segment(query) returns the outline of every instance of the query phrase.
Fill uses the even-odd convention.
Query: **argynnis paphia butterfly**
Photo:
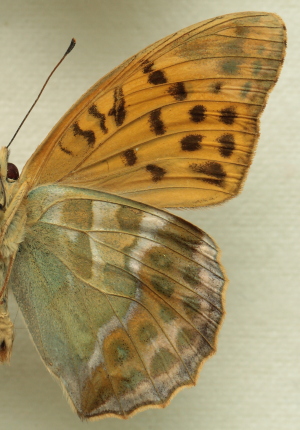
[[[249,167],[258,137],[258,121],[268,94],[278,77],[285,51],[285,28],[280,18],[274,14],[247,12],[221,16],[189,27],[152,45],[126,61],[98,82],[65,115],[28,161],[19,179],[12,164],[7,164],[8,148],[2,148],[0,153],[1,185],[1,252],[0,361],[9,361],[13,339],[13,327],[7,312],[7,288],[12,288],[36,346],[48,370],[59,378],[79,416],[86,419],[107,416],[127,417],[146,407],[164,407],[181,387],[194,385],[203,361],[215,351],[217,334],[223,317],[223,292],[225,280],[213,240],[197,227],[158,208],[197,207],[220,203],[236,195],[240,189]]]

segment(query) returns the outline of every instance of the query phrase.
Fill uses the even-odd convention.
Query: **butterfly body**
[[[224,315],[224,290],[226,281],[214,241],[202,230],[160,208],[170,207],[194,207],[220,203],[237,194],[248,170],[258,137],[258,120],[268,93],[277,79],[284,55],[285,30],[281,19],[274,14],[247,12],[219,17],[187,28],[152,45],[125,62],[97,83],[71,108],[28,161],[19,179],[13,174],[13,184],[8,180],[7,149],[0,151],[2,194],[0,253],[2,283],[0,309],[0,361],[9,360],[13,339],[13,328],[7,312],[7,288],[12,288],[35,344],[47,368],[59,378],[79,416],[88,419],[106,416],[128,417],[146,407],[164,407],[180,388],[195,384],[202,362],[215,351],[217,335]]]
[[[0,248],[0,284],[2,288],[0,295],[1,299],[0,304],[0,362],[4,362],[10,359],[11,352],[14,336],[13,325],[9,317],[7,306],[7,292],[6,283],[10,272],[9,267],[14,255],[17,251],[19,244],[23,239],[25,227],[25,220],[26,214],[23,189],[27,188],[26,185],[17,190],[17,196],[14,200],[12,191],[14,183],[7,181],[8,151],[6,147],[0,148],[0,171],[1,193],[1,208],[0,215],[1,219]]]

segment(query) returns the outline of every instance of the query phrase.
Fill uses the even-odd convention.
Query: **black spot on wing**
[[[148,77],[148,81],[150,84],[157,85],[167,83],[167,80],[165,75],[163,71],[159,70],[157,70],[152,72],[151,72]]]
[[[149,73],[153,71],[152,68],[154,65],[154,63],[149,61],[150,60],[145,60],[142,62],[143,68],[143,73],[145,74]]]
[[[157,182],[161,180],[163,180],[162,179],[166,173],[166,170],[156,165],[152,164],[148,164],[146,167],[146,170],[151,173],[152,178],[153,182]]]
[[[203,176],[199,177],[199,179],[210,184],[222,187],[224,185],[224,181],[226,177],[226,173],[223,168],[222,165],[216,162],[211,162],[209,161],[203,164],[192,163],[189,167],[193,172],[198,173],[202,175],[206,175],[206,177]]]
[[[202,143],[203,136],[199,134],[194,134],[196,135],[188,135],[181,139],[180,144],[181,142],[181,147],[183,151],[191,151],[189,152],[195,151],[201,149],[201,141]]]
[[[197,105],[190,109],[189,112],[191,121],[196,122],[194,123],[199,123],[204,121],[206,117],[206,108],[202,105]]]
[[[229,107],[221,110],[220,113],[219,120],[223,123],[227,125],[232,125],[237,117],[237,115],[236,111],[234,107]]]
[[[73,152],[62,146],[62,142],[60,140],[58,144],[58,145],[61,150],[68,155],[73,156]]]
[[[233,151],[234,151],[235,145],[234,135],[230,133],[226,133],[228,134],[224,134],[217,139],[218,142],[221,143],[221,147],[219,149],[220,155],[226,158],[226,157],[230,157]]]
[[[223,83],[221,82],[217,82],[213,84],[212,85],[212,92],[216,94],[220,93],[222,89]]]
[[[184,83],[182,82],[178,82],[171,85],[168,90],[168,93],[172,96],[178,101],[182,101],[186,99],[187,95],[187,94]]]
[[[114,91],[114,104],[112,108],[110,110],[108,114],[109,115],[114,117],[116,125],[118,126],[122,125],[125,119],[126,115],[125,103],[125,99],[122,88],[120,87],[116,87]]]
[[[134,149],[129,149],[125,151],[124,151],[122,155],[122,157],[123,161],[126,166],[132,166],[136,163],[137,159],[137,157],[136,153]]]
[[[78,136],[77,135],[81,136],[85,139],[87,140],[88,146],[93,147],[95,143],[96,140],[94,132],[91,130],[82,130],[78,124],[77,122],[73,124],[73,132],[74,136]]]
[[[165,126],[161,118],[161,107],[150,112],[149,120],[150,126],[150,130],[156,135],[163,135],[166,131]]]
[[[98,119],[99,119],[99,124],[100,128],[105,135],[108,131],[108,130],[105,123],[106,119],[105,114],[102,113],[98,111],[97,107],[94,103],[88,110],[89,114]]]

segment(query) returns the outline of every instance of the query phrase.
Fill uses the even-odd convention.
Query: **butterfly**
[[[194,385],[203,362],[215,352],[217,335],[224,315],[224,288],[227,280],[219,260],[217,245],[205,232],[180,218],[167,212],[162,208],[193,208],[217,204],[235,196],[241,188],[251,162],[258,136],[259,119],[269,93],[278,78],[285,52],[285,28],[281,19],[273,13],[245,12],[225,15],[193,25],[155,43],[129,59],[99,81],[68,111],[30,158],[19,177],[16,166],[8,161],[8,148],[0,149],[1,288],[0,297],[0,362],[7,362],[10,358],[13,340],[13,326],[7,311],[7,290],[12,289],[38,351],[49,371],[59,379],[72,405],[83,420],[111,416],[127,418],[141,409],[166,406],[180,388]]]

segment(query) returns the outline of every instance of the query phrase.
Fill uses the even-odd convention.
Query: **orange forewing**
[[[30,159],[24,169],[21,180],[29,180],[32,187],[49,183],[57,183],[107,191],[160,207],[195,207],[219,203],[237,194],[249,167],[258,137],[258,119],[265,105],[267,96],[277,79],[284,56],[285,46],[285,26],[278,16],[260,12],[244,12],[211,19],[187,28],[152,45],[129,59],[94,85],[67,113],[51,132]]]

